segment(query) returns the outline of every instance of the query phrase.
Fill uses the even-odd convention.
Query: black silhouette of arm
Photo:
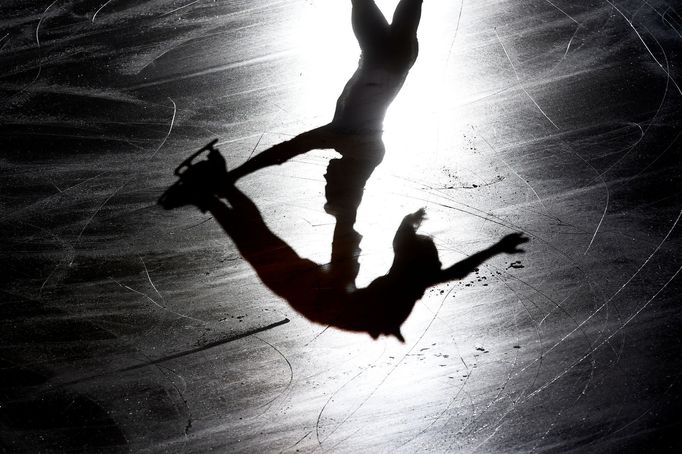
[[[515,233],[506,236],[496,244],[484,250],[480,251],[453,265],[441,271],[433,285],[449,281],[462,279],[472,272],[483,263],[487,260],[501,253],[513,254],[525,252],[517,246],[528,241],[528,238],[519,233]]]

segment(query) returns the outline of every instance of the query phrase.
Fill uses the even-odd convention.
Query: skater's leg
[[[406,43],[416,40],[418,26],[420,22],[422,5],[422,0],[401,0],[395,9],[391,26],[391,30],[392,38],[400,41]]]
[[[208,210],[231,238],[242,256],[254,269],[263,283],[275,293],[284,298],[294,307],[298,309],[306,307],[309,303],[311,292],[319,273],[318,267],[312,262],[302,258],[284,241],[272,232],[265,223],[258,209],[250,199],[234,186],[226,195],[231,207],[214,197],[206,203]]]
[[[360,242],[363,237],[353,228],[354,222],[354,218],[347,218],[343,216],[337,216],[335,228],[333,233],[332,242],[331,260],[329,266],[329,272],[331,279],[335,282],[335,286],[349,291],[355,290],[355,281],[359,271]]]
[[[386,19],[373,0],[352,0],[352,27],[363,54],[376,52],[382,48],[388,36],[389,25]]]
[[[244,176],[269,166],[280,165],[289,160],[299,155],[315,149],[319,149],[329,147],[332,140],[333,134],[328,126],[324,126],[299,135],[292,139],[276,145],[260,153],[243,164],[228,172],[229,179],[227,183],[229,185]]]
[[[236,188],[232,186],[225,194],[231,207],[214,197],[207,204],[209,211],[232,239],[243,257],[256,269],[262,263],[266,251],[275,251],[282,254],[282,258],[294,253],[288,248],[283,248],[283,241],[274,235],[267,227],[259,211],[253,202]]]
[[[325,210],[336,217],[336,225],[333,233],[330,272],[338,287],[348,290],[355,289],[355,280],[359,271],[358,259],[360,252],[359,244],[362,237],[354,228],[358,209],[361,202],[365,186],[373,171],[383,158],[385,150],[381,134],[351,136],[339,141],[336,150],[342,155],[342,159],[331,159],[325,177],[326,181],[325,192],[326,199]]]
[[[327,170],[324,176],[326,181],[325,190],[326,201],[325,211],[330,214],[350,220],[351,226],[355,221],[356,214],[364,192],[365,185],[375,169],[381,162],[384,156],[385,150],[381,134],[368,134],[362,135],[347,136],[337,142],[335,149],[343,157],[330,160]]]

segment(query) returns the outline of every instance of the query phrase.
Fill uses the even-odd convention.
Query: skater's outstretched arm
[[[511,254],[515,254],[524,252],[524,250],[519,248],[518,246],[528,241],[527,237],[520,233],[515,233],[506,236],[496,244],[484,250],[472,255],[461,261],[447,268],[442,270],[433,283],[433,285],[449,281],[462,279],[472,272],[483,263],[494,256],[502,253]]]

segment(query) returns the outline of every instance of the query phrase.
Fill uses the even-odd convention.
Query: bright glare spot
[[[299,68],[301,87],[297,92],[299,96],[295,101],[297,111],[305,118],[314,118],[318,126],[328,123],[332,119],[337,99],[347,81],[356,69],[360,52],[351,27],[351,2],[323,1],[317,0],[306,6],[301,17],[295,41],[301,59]]]
[[[300,74],[301,88],[295,101],[297,111],[304,117],[309,118],[314,117],[321,124],[329,122],[332,118],[337,99],[346,83],[357,68],[360,55],[360,50],[353,32],[351,22],[351,1],[314,0],[305,6],[299,22],[293,28],[296,36],[292,38],[302,65],[297,69]],[[411,81],[413,74],[408,75],[408,81],[405,88],[389,110],[385,125],[386,130],[410,132],[415,126],[414,122],[418,115],[422,123],[429,120],[422,113],[424,106],[428,106],[438,88],[432,79],[436,72],[420,70],[420,81]],[[376,4],[390,23],[396,5],[399,0],[377,0]],[[428,93],[418,93],[414,88],[427,89]],[[402,142],[403,138],[395,136],[395,142]],[[413,90],[406,90],[411,85]],[[420,30],[420,37],[424,33]],[[406,95],[408,91],[413,94]]]
[[[357,230],[363,235],[361,269],[357,284],[361,286],[387,271],[393,256],[391,244],[394,232],[405,215],[431,203],[428,187],[436,187],[445,167],[457,167],[462,134],[470,120],[461,118],[462,107],[468,83],[456,79],[457,71],[453,71],[456,18],[460,7],[457,2],[426,2],[424,6],[419,32],[420,54],[401,91],[388,110],[384,125],[385,159],[369,180],[358,214]],[[305,5],[297,23],[292,26],[300,83],[290,104],[295,106],[296,113],[307,129],[328,123],[332,119],[337,99],[348,80],[357,68],[360,52],[351,24],[351,1],[313,0]],[[390,23],[397,0],[377,0],[378,6]]]
[[[436,152],[447,137],[441,137],[456,127],[451,118],[443,125],[444,111],[449,109],[446,100],[461,99],[459,91],[462,84],[446,84],[445,76],[447,64],[443,50],[451,41],[451,37],[443,38],[438,22],[440,8],[430,4],[425,6],[419,31],[420,55],[403,88],[388,110],[384,125],[387,157],[386,165],[396,165],[404,169],[424,161],[426,156]],[[300,59],[297,63],[301,87],[296,92],[297,98],[292,101],[298,115],[311,127],[328,123],[332,119],[337,99],[348,80],[357,68],[360,51],[351,26],[351,3],[344,1],[315,0],[305,5],[299,22],[293,28],[295,35],[293,41]],[[377,0],[377,5],[390,23],[397,0]]]

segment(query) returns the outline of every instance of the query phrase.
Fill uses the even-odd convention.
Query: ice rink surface
[[[359,52],[350,24],[351,2],[339,0],[63,0],[30,2],[3,0],[0,10],[0,249],[2,268],[0,318],[0,452],[396,452],[403,453],[682,452],[681,278],[682,8],[671,0],[505,0],[491,1],[425,0],[419,33],[420,55],[385,121],[386,157],[366,185],[355,228],[362,236],[358,286],[365,286],[391,266],[393,234],[404,215],[424,207],[428,216],[420,231],[432,237],[445,265],[462,259],[517,231],[529,236],[525,254],[495,256],[467,278],[430,288],[401,328],[406,342],[312,324],[264,285],[214,219],[191,206],[165,212],[155,201],[176,180],[172,170],[188,155],[215,138],[231,169],[268,147],[330,121],[338,95],[357,65]],[[321,265],[329,261],[335,219],[324,211],[325,168],[335,151],[316,150],[242,178],[237,186],[254,201],[269,227],[301,255]],[[396,1],[377,2],[389,19]]]

